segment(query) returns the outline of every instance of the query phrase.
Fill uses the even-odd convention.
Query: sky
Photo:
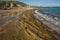
[[[25,3],[26,3],[30,5],[39,6],[59,6],[60,8],[60,0],[17,0]]]

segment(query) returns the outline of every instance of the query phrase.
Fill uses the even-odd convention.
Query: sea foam
[[[35,10],[33,14],[35,17],[41,21],[46,25],[54,30],[58,32],[60,31],[60,18],[59,18],[52,16],[45,14],[38,12],[38,10]]]

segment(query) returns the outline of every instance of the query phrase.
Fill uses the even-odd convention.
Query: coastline
[[[28,21],[28,24],[30,24],[31,25],[31,29],[33,30],[31,31],[33,34],[37,39],[36,34],[41,35],[40,37],[42,37],[42,40],[43,40],[43,38],[47,40],[51,39],[50,40],[56,40],[57,39],[58,40],[59,39],[59,36],[58,35],[60,35],[59,33],[58,33],[59,31],[58,32],[55,32],[56,30],[54,30],[49,27],[43,23],[44,21],[42,22],[40,17],[40,20],[36,18],[36,16],[34,16],[35,13],[34,13],[35,10],[38,10],[38,9],[33,10],[33,11],[32,10],[27,10],[27,11],[25,11],[25,13],[24,13],[27,16],[27,19],[24,20]],[[30,27],[27,27],[28,30],[29,30],[28,28]],[[41,30],[38,32],[38,30]],[[33,33],[32,31],[34,31]],[[34,32],[36,32],[36,34]],[[32,11],[30,12],[30,11]],[[29,19],[31,19],[29,20]],[[43,33],[43,32],[45,32]],[[55,34],[55,33],[57,33]],[[25,13],[26,13],[26,14]],[[32,14],[31,13],[32,13]],[[27,24],[26,24],[27,25]],[[34,31],[35,30],[35,31]],[[42,32],[41,31],[42,31]],[[40,33],[41,32],[41,33]],[[42,33],[42,34],[41,33]],[[46,34],[46,35],[45,35]],[[43,36],[43,37],[42,36]],[[33,37],[32,38],[33,38]]]
[[[51,28],[51,31],[53,31],[53,30],[59,33],[60,33],[59,30],[60,32],[60,26],[55,25],[54,23],[57,23],[54,21],[50,21],[51,19],[51,17],[45,14],[43,14],[39,12],[38,11],[38,10],[33,11],[36,13],[32,14],[39,20],[43,22],[42,23],[46,25],[50,28]],[[53,20],[53,19],[52,18],[52,20]],[[58,20],[58,22],[59,22],[59,21]],[[58,25],[59,25],[59,24],[58,23]]]
[[[14,20],[10,20],[10,22],[9,21],[7,21],[8,22],[3,24],[3,27],[2,28],[0,27],[0,34],[1,36],[0,36],[0,39],[2,39],[2,40],[8,40],[9,39],[9,40],[12,39],[13,40],[15,39],[15,40],[57,40],[60,39],[60,38],[59,38],[60,36],[58,36],[59,34],[55,32],[52,32],[49,30],[50,28],[43,24],[42,21],[40,21],[41,19],[39,20],[33,14],[34,14],[34,12],[36,9],[30,9],[29,7],[28,9],[26,10],[26,8],[24,8],[18,11],[21,11],[16,14],[21,14],[17,16],[17,15],[15,17],[13,16],[14,17]],[[14,14],[14,13],[11,13]],[[15,18],[16,18],[16,19]],[[55,33],[56,33],[56,34]],[[8,36],[9,36],[9,37]]]

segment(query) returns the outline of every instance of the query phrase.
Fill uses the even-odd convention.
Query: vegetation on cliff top
[[[13,7],[18,7],[18,5],[23,7],[28,5],[22,2],[16,1],[0,1],[0,8],[4,8]]]

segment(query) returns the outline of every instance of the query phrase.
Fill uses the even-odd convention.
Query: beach
[[[59,40],[60,39],[60,34],[58,33],[57,32],[60,32],[52,28],[51,30],[51,27],[49,27],[42,22],[45,22],[45,21],[40,21],[44,19],[41,19],[41,16],[42,14],[41,14],[36,11],[36,9],[33,8],[26,8],[26,7],[20,9],[19,8],[16,10],[15,11],[14,10],[10,11],[10,13],[11,15],[10,16],[7,16],[7,18],[5,16],[2,20],[4,22],[1,24],[1,21],[0,22],[1,25],[0,25],[0,40]],[[5,20],[3,19],[6,18]],[[14,11],[13,13],[12,11]],[[12,16],[12,14],[14,15]],[[16,11],[19,10],[19,11]],[[2,12],[1,13],[2,13]],[[11,12],[12,12],[12,13]],[[0,20],[1,20],[1,19]],[[50,25],[49,25],[50,26]],[[57,31],[57,32],[56,31]]]
[[[46,25],[52,29],[51,31],[54,30],[60,34],[59,31],[60,33],[60,21],[58,21],[54,20],[51,16],[47,16],[47,14],[43,14],[38,12],[38,10],[35,10],[35,14],[32,15],[36,16],[36,18],[40,20]]]

